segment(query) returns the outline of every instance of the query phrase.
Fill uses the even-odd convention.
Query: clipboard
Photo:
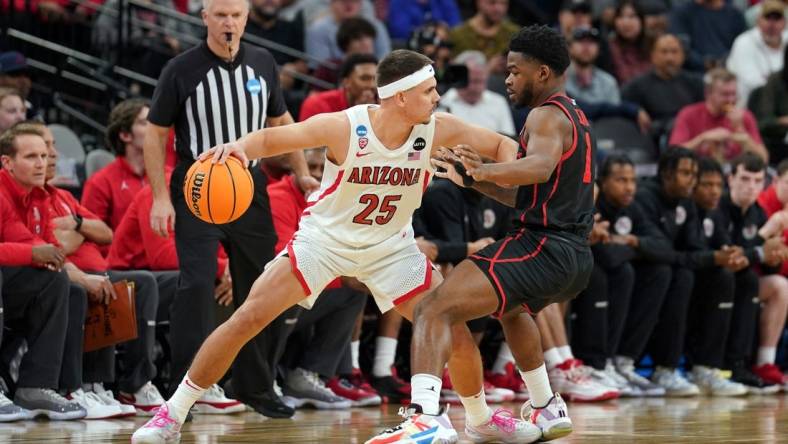
[[[135,287],[133,282],[123,280],[112,284],[118,297],[107,304],[89,301],[85,323],[83,352],[89,352],[134,339],[138,337],[135,300]]]

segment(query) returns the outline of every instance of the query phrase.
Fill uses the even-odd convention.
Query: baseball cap
[[[761,5],[760,16],[765,17],[769,15],[776,14],[784,16],[784,10],[786,6],[782,1],[776,0],[765,0]]]
[[[0,53],[0,73],[8,74],[13,72],[27,70],[27,64],[25,56],[19,52],[15,51]]]

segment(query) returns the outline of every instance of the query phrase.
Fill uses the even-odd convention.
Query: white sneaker
[[[600,371],[596,370],[594,371],[604,373],[604,377],[609,381],[612,382],[619,391],[621,397],[634,397],[643,396],[642,391],[636,386],[632,384],[623,376],[617,371],[611,360],[608,360],[604,369]],[[595,372],[592,376],[593,378],[596,374]]]
[[[136,410],[138,416],[154,416],[156,409],[163,405],[165,401],[156,387],[149,381],[144,385],[134,394],[119,393],[119,399],[121,403],[127,404],[133,406]]]
[[[131,439],[132,444],[172,444],[180,442],[182,424],[170,415],[168,406],[164,404],[156,410],[155,416],[139,429],[135,431]]]
[[[528,421],[540,428],[542,433],[541,441],[548,441],[566,436],[571,433],[573,428],[571,420],[568,415],[568,409],[560,394],[556,392],[544,407],[535,407],[531,404],[532,400],[527,401],[521,408],[521,416],[524,421]]]
[[[713,396],[745,396],[748,392],[748,388],[744,385],[722,377],[719,369],[699,365],[695,365],[691,372],[690,377],[695,384],[699,387],[701,393]]]
[[[483,385],[486,400],[491,403],[502,403],[512,401],[515,399],[515,392],[509,389],[497,387],[488,381],[484,380]]]
[[[369,440],[364,444],[392,444],[396,443],[407,444],[415,443],[448,444],[456,443],[459,437],[452,425],[448,415],[448,407],[442,408],[438,415],[429,415],[421,413],[421,407],[417,405],[399,408],[399,415],[405,419],[397,426],[385,430]]]
[[[217,384],[213,384],[204,392],[202,396],[194,405],[194,413],[201,414],[229,414],[242,412],[246,410],[245,405],[241,402],[233,399],[227,398],[222,388]]]
[[[470,426],[466,420],[465,433],[468,438],[475,443],[499,442],[508,443],[529,443],[534,442],[540,439],[542,435],[541,429],[529,421],[527,421],[513,417],[511,411],[507,409],[497,409],[492,414],[490,420],[486,423],[476,426]]]
[[[651,379],[654,383],[664,388],[667,396],[679,397],[696,396],[700,394],[698,386],[690,382],[680,373],[678,369],[672,369],[664,367],[657,367]]]
[[[664,388],[654,383],[648,379],[638,374],[635,370],[634,365],[634,361],[630,358],[622,356],[617,356],[615,359],[615,366],[618,373],[623,377],[632,385],[640,391],[640,396],[655,397],[665,396],[666,392]]]
[[[616,398],[620,395],[617,389],[603,386],[592,380],[589,376],[589,370],[582,365],[582,362],[570,359],[548,371],[548,376],[552,387],[558,392],[571,401],[590,402],[597,402]]]
[[[136,416],[136,410],[133,406],[119,402],[114,396],[113,392],[104,388],[102,383],[93,383],[91,384],[83,384],[83,389],[87,392],[92,392],[98,396],[106,405],[116,406],[120,409],[122,414],[120,417]]]
[[[77,403],[86,410],[87,414],[83,419],[104,419],[118,417],[124,415],[120,407],[105,404],[95,393],[86,392],[81,388],[71,393],[65,398]]]

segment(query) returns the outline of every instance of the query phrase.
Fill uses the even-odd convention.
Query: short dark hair
[[[352,41],[365,37],[376,38],[377,32],[373,25],[366,19],[358,17],[354,17],[343,20],[340,24],[336,34],[336,40],[339,48],[344,52],[346,52]]]
[[[704,174],[715,173],[724,178],[723,170],[719,162],[712,158],[707,157],[703,157],[698,160],[698,178],[702,177]]]
[[[599,180],[600,182],[608,178],[612,171],[612,167],[615,165],[628,165],[634,167],[634,163],[628,155],[623,153],[613,153],[608,155],[601,167],[599,174]]]
[[[120,132],[130,133],[137,117],[142,109],[150,106],[147,99],[136,98],[134,99],[128,99],[121,102],[114,107],[110,113],[107,126],[105,140],[107,145],[118,155],[125,155],[125,143],[120,138]]]
[[[778,176],[781,176],[788,172],[788,158],[786,158],[781,161],[777,166],[777,170]]]
[[[530,25],[522,28],[512,37],[509,46],[509,51],[513,52],[517,52],[545,64],[558,76],[562,75],[570,64],[570,60],[567,43],[564,37],[556,30],[544,25]]]
[[[347,79],[352,73],[357,65],[372,64],[377,65],[378,62],[377,57],[371,54],[352,54],[345,59],[340,67],[339,74],[339,79]]]
[[[377,76],[377,84],[379,87],[387,85],[416,72],[424,67],[433,63],[429,57],[413,51],[401,49],[390,52],[378,65]]]
[[[743,166],[744,170],[754,173],[760,172],[766,170],[766,164],[760,156],[750,152],[745,152],[733,159],[730,164],[730,171],[731,175],[737,174],[739,166]]]
[[[658,163],[658,177],[662,180],[669,174],[674,174],[679,164],[682,159],[689,159],[696,163],[697,163],[698,159],[695,152],[684,147],[675,145],[667,148],[660,157]]]
[[[28,122],[19,122],[0,134],[0,155],[15,156],[17,151],[16,140],[19,136],[28,135],[35,135],[43,138],[43,133],[40,124],[36,124]]]

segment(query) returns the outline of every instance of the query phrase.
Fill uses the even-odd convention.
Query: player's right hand
[[[150,222],[152,230],[160,236],[165,238],[169,236],[169,229],[174,229],[175,219],[175,211],[172,203],[170,199],[165,197],[160,199],[154,199],[151,210],[150,217]]]
[[[63,251],[59,248],[51,244],[46,244],[44,245],[39,245],[32,247],[32,262],[36,265],[43,266],[53,270],[59,270],[64,264],[66,257]]]
[[[210,157],[212,157],[212,162],[214,163],[223,164],[230,155],[232,155],[239,159],[243,165],[248,165],[249,161],[245,151],[245,145],[242,138],[237,140],[237,141],[229,143],[218,145],[202,153],[199,158],[201,162]]]

